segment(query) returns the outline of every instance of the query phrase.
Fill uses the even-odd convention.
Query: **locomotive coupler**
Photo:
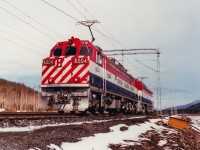
[[[58,111],[60,113],[64,113],[64,109],[66,105],[66,104],[70,104],[70,96],[71,98],[70,94],[66,93],[65,95],[64,93],[61,89],[61,92],[57,94],[57,104],[60,104],[60,108],[59,106]]]

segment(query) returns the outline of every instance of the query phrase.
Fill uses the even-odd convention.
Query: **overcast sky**
[[[99,32],[93,31],[96,41],[93,43],[106,50],[113,49],[148,48],[158,48],[161,52],[161,76],[162,98],[163,107],[167,107],[187,103],[200,98],[200,78],[200,63],[199,59],[200,55],[200,40],[200,0],[143,0],[103,0],[99,1],[89,0],[61,0],[57,1],[53,0],[44,0],[63,12],[59,11],[41,0],[0,0],[0,67],[1,65],[0,77],[10,80],[24,83],[32,87],[39,86],[41,79],[41,65],[42,59],[48,56],[50,50],[57,42],[66,40],[73,36],[83,39],[92,40],[89,31],[86,27],[75,24],[78,21],[89,19],[95,19],[101,22],[92,27]],[[149,77],[143,80],[150,89],[156,94],[156,73],[150,69],[141,64],[142,63],[156,70],[156,55],[126,55],[124,58],[124,65],[134,77]],[[120,55],[116,59],[121,60]],[[140,64],[135,60],[139,60]]]

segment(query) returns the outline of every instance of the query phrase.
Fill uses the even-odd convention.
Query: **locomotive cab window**
[[[65,51],[65,56],[77,55],[76,54],[76,47],[70,46],[68,46]]]
[[[58,49],[54,49],[52,52],[52,56],[61,56],[62,52],[62,49],[60,48],[56,48]]]
[[[91,56],[92,52],[92,48],[90,47],[81,47],[80,50],[80,55],[89,56]]]
[[[97,53],[97,64],[102,65],[103,65],[103,57],[101,53]]]

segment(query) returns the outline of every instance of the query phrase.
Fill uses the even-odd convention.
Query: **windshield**
[[[52,56],[61,56],[62,52],[62,49],[60,48],[56,48],[58,49],[54,49],[52,53]]]
[[[90,47],[81,47],[80,51],[80,55],[89,56],[91,56],[92,52],[92,48]]]
[[[65,56],[76,55],[76,48],[72,46],[68,46],[65,51]]]

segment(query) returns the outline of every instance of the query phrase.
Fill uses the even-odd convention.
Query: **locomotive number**
[[[53,64],[53,60],[51,59],[47,59],[43,61],[44,66],[45,65],[49,65]]]
[[[87,58],[75,58],[74,61],[75,64],[78,64],[87,63],[88,59],[87,61]]]

